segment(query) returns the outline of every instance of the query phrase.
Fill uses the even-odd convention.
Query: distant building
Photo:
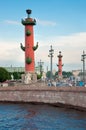
[[[56,71],[55,68],[52,72],[54,76],[56,72]]]
[[[82,70],[72,70],[73,75],[76,77],[78,76],[81,71]]]
[[[83,80],[82,79],[81,74],[80,76],[81,70],[72,70],[73,76],[71,76],[71,79],[76,82],[79,81]]]
[[[25,72],[25,67],[15,67],[12,66],[8,67],[3,67],[9,72]],[[35,71],[39,74],[40,74],[40,67],[38,66],[39,67],[35,67]],[[42,69],[42,73],[44,71],[43,67]]]
[[[12,67],[3,67],[9,72],[25,72],[25,68],[23,67],[14,67],[10,66]]]

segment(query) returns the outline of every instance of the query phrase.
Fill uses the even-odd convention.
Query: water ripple
[[[0,103],[0,130],[86,130],[86,112],[84,112],[76,111],[72,109],[68,109],[55,107],[48,105],[42,105],[24,104],[16,104],[4,103]]]

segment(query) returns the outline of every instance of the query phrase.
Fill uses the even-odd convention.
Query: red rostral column
[[[25,50],[25,71],[28,72],[34,72],[35,70],[35,63],[34,56],[34,52],[37,48],[38,46],[38,42],[36,46],[34,46],[34,36],[33,25],[36,25],[36,20],[31,18],[30,19],[31,10],[29,9],[27,10],[26,11],[27,15],[28,15],[26,19],[24,21],[22,18],[22,23],[25,27],[25,48],[21,43],[21,48],[24,52]]]
[[[58,68],[58,76],[61,77],[62,77],[62,65],[63,67],[62,60],[63,55],[62,57],[61,52],[61,51],[59,51],[58,60],[58,66],[57,64]]]

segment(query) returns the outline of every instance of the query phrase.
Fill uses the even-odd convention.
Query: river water
[[[0,130],[86,130],[86,112],[80,111],[78,111],[71,109],[56,107],[49,105],[39,105],[29,104],[21,103],[23,104],[5,103],[0,103]]]

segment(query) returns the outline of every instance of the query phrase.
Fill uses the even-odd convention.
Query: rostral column
[[[58,66],[57,64],[58,68],[58,77],[61,78],[62,78],[62,66],[63,68],[62,60],[63,55],[62,57],[61,52],[61,51],[59,51],[59,55],[57,56],[58,58]]]
[[[34,35],[33,26],[36,25],[36,20],[32,18],[30,18],[31,11],[29,8],[27,11],[26,9],[27,17],[24,21],[23,18],[21,22],[22,22],[22,23],[25,27],[25,46],[22,45],[22,42],[21,44],[21,48],[24,52],[25,50],[25,71],[26,73],[29,72],[33,73],[35,70],[35,65],[34,52],[38,47],[38,42],[35,47],[34,45]]]

